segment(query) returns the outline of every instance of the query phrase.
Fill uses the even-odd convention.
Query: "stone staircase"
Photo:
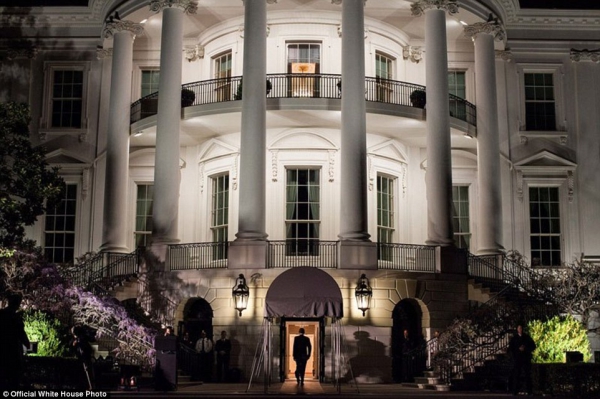
[[[439,376],[437,372],[433,371],[425,371],[423,376],[414,378],[414,382],[406,383],[402,383],[402,386],[413,388],[417,388],[425,390],[444,391],[451,391],[451,386],[443,381]]]

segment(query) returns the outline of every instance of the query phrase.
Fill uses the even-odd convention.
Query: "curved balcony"
[[[341,99],[341,75],[323,74],[268,74],[267,79],[267,91],[266,95],[268,99],[287,98],[308,98]],[[242,100],[242,76],[237,76],[189,83],[182,86],[182,108],[232,101]],[[425,108],[425,86],[417,85],[399,81],[368,77],[365,80],[365,99],[369,102],[376,102],[409,107]],[[158,108],[158,91],[140,99],[131,105],[131,124],[157,114]],[[476,110],[474,105],[461,98],[451,95],[449,97],[450,115],[471,125],[476,126]]]

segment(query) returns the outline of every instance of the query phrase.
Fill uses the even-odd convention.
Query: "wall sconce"
[[[369,284],[369,281],[365,274],[362,274],[356,287],[355,291],[355,295],[357,303],[358,309],[362,311],[364,317],[366,311],[370,309],[370,304],[372,296],[372,289]]]
[[[243,274],[240,274],[236,281],[236,282],[232,290],[232,294],[234,301],[235,305],[235,309],[239,312],[239,316],[242,316],[242,311],[246,309],[247,307],[249,295],[249,287],[247,286],[245,278]]]

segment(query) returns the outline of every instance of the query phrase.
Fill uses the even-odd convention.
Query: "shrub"
[[[63,325],[56,319],[40,310],[26,312],[24,315],[25,330],[31,342],[37,342],[37,352],[32,354],[32,356],[61,357],[68,355],[68,349],[66,344],[67,339]]]
[[[533,362],[538,363],[565,363],[565,352],[570,351],[577,351],[582,353],[586,363],[591,357],[590,347],[586,329],[578,320],[569,315],[567,316],[556,316],[546,321],[542,321],[536,320],[529,322],[528,326],[530,334],[538,347],[533,354]]]

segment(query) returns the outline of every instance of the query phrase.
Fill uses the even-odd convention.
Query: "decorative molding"
[[[198,7],[196,0],[151,0],[149,7],[151,11],[155,12],[159,12],[166,8],[170,8],[174,6],[182,9],[185,14],[196,14]]]
[[[591,61],[596,63],[600,62],[600,49],[591,50],[585,49],[581,50],[573,49],[573,47],[570,51],[570,57],[571,61],[575,62],[584,61]]]
[[[89,168],[84,168],[82,171],[82,183],[81,192],[82,200],[85,200],[89,191],[90,185],[90,168],[88,167]]]
[[[367,170],[368,170],[367,174],[369,177],[369,183],[368,187],[369,191],[373,191],[374,187],[374,183],[375,177],[373,174],[372,161],[372,155],[369,154],[367,160],[368,161]]]
[[[194,46],[187,46],[184,48],[185,58],[190,62],[195,61],[201,59],[203,59],[205,54],[205,47],[198,44]]]
[[[568,134],[564,131],[537,132],[533,131],[523,131],[523,130],[519,133],[520,137],[520,144],[527,144],[530,139],[543,138],[558,141],[562,145],[566,145],[568,142]]]
[[[404,198],[406,194],[407,184],[407,180],[408,168],[406,163],[402,162],[401,167],[401,173],[402,179],[401,177],[402,185],[402,192]]]
[[[451,15],[458,13],[459,9],[458,2],[457,0],[420,0],[416,2],[411,4],[411,12],[413,16],[419,16],[423,15],[426,10],[431,9],[442,9],[446,11]]]
[[[204,190],[204,163],[201,163],[199,169],[199,184],[198,182],[200,193],[202,194]]]
[[[403,46],[403,50],[402,52],[404,61],[405,60],[410,60],[411,62],[418,63],[422,60],[422,56],[423,50],[421,46],[416,46],[406,45],[408,46]]]
[[[480,22],[469,25],[464,27],[464,33],[467,38],[475,39],[478,34],[488,34],[494,37],[495,40],[502,41],[506,40],[506,33],[504,28],[501,23],[498,22],[497,18],[493,18],[490,14],[490,20],[486,22]]]
[[[328,166],[329,182],[333,182],[334,181],[335,173],[335,155],[336,151],[334,150],[328,150]]]
[[[240,25],[238,28],[238,30],[240,38],[244,38],[244,25]],[[266,32],[266,37],[269,37],[270,33],[270,27],[271,26],[267,25]]]
[[[238,184],[238,180],[237,182],[238,176],[238,171],[239,157],[239,153],[236,153],[236,155],[234,161],[234,165],[232,171],[232,179],[231,177],[232,183],[232,188],[233,190],[237,190]]]
[[[499,58],[503,60],[504,61],[510,62],[512,59],[512,52],[509,50],[495,50],[495,54],[496,58]]]
[[[331,0],[331,3],[334,5],[340,5],[342,4],[342,0]],[[364,0],[363,3],[364,7],[366,4],[367,0]]]
[[[112,57],[113,53],[113,48],[104,49],[102,46],[98,46],[97,49],[97,59],[101,60],[103,59]]]
[[[342,26],[341,24],[337,26],[337,31],[338,37],[342,38]],[[366,27],[365,26],[364,33],[364,38],[367,39],[369,33],[369,29]]]
[[[82,143],[86,141],[88,136],[87,131],[87,130],[83,132],[81,132],[78,136],[78,141]]]
[[[105,38],[109,38],[113,37],[115,33],[124,31],[128,31],[134,34],[134,36],[139,36],[144,32],[143,25],[127,20],[114,20],[106,22],[102,35]]]
[[[567,171],[567,181],[568,193],[567,191],[568,197],[568,203],[572,203],[574,199],[574,175],[572,170]]]
[[[38,52],[38,47],[26,40],[20,40],[18,41],[13,41],[9,42],[6,51],[6,58],[11,61],[17,59],[34,59]]]
[[[520,170],[516,170],[517,190],[517,196],[518,200],[522,202],[524,197],[523,186],[523,172]]]
[[[278,150],[271,150],[271,160],[272,176],[272,180],[273,182],[277,182],[278,178]]]

